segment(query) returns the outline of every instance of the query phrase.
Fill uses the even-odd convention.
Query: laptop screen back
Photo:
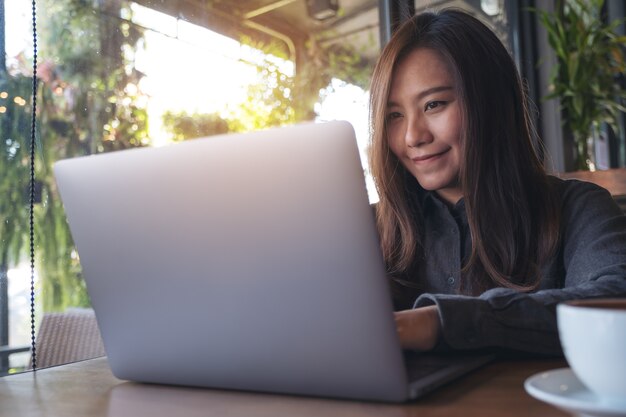
[[[264,131],[199,139],[160,148],[137,149],[57,162],[55,173],[112,370],[118,378],[150,382],[342,397],[401,401],[407,397],[406,375],[394,326],[390,294],[353,129],[347,122],[305,124]]]

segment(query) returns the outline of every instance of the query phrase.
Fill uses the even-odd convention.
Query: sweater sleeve
[[[573,299],[605,297],[626,297],[626,218],[607,191],[592,184],[569,180],[563,195],[561,239],[561,257],[563,277],[542,277],[547,281],[557,283],[554,288],[545,288],[533,293],[522,293],[508,288],[494,288],[477,297],[445,294],[423,294],[415,301],[415,308],[435,304],[439,310],[442,328],[440,343],[459,350],[495,347],[541,354],[562,355],[556,320],[556,305],[560,302]]]

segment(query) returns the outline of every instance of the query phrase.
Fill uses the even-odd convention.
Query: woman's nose
[[[405,142],[408,147],[418,147],[424,144],[432,142],[433,137],[427,125],[423,119],[424,118],[414,117],[409,119],[405,135]]]

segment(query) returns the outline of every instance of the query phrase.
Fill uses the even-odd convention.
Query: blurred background
[[[37,330],[44,315],[78,309],[89,311],[90,303],[50,166],[59,159],[136,147],[159,146],[206,136],[259,129],[305,121],[349,120],[356,129],[371,202],[378,200],[367,168],[369,78],[378,54],[399,23],[418,11],[454,7],[465,9],[492,27],[512,54],[527,85],[535,122],[547,165],[553,173],[614,169],[626,166],[624,99],[624,1],[441,0],[437,1],[379,0],[38,0],[38,90],[35,206]],[[0,268],[0,375],[25,370],[30,358],[30,270],[28,259],[29,150],[32,95],[33,49],[31,3],[23,0],[0,0]]]

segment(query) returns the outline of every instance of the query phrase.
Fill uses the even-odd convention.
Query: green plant
[[[559,99],[562,112],[564,128],[572,134],[576,146],[575,169],[589,169],[588,140],[603,122],[608,124],[614,131],[618,131],[617,117],[620,111],[626,111],[622,101],[626,98],[626,91],[618,84],[618,79],[625,71],[624,49],[626,45],[626,36],[619,36],[615,30],[625,20],[616,20],[607,24],[601,19],[601,12],[604,0],[558,0],[554,13],[536,9],[542,24],[547,30],[549,43],[556,55],[557,60],[550,77],[550,92],[544,99]]]

